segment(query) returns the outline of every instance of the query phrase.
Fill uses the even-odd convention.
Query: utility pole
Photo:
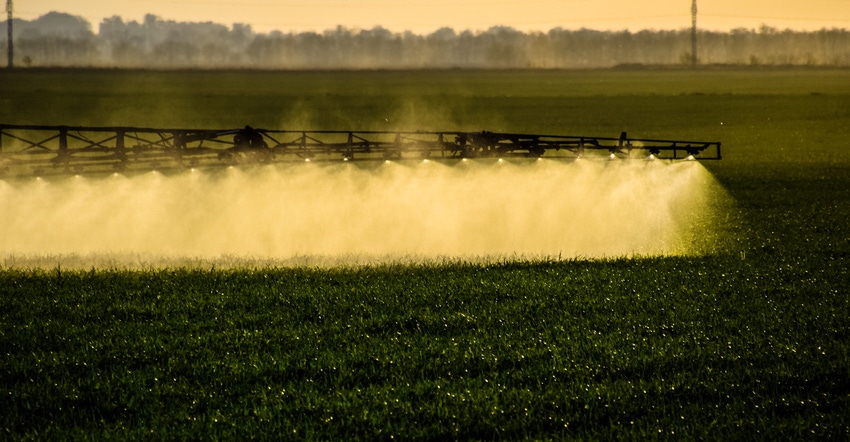
[[[698,63],[697,52],[697,0],[692,0],[692,6],[691,11],[692,19],[691,42],[692,51],[691,52],[691,62],[693,67],[696,67]]]
[[[12,0],[7,0],[6,8],[7,12],[7,41],[8,45],[7,49],[8,59],[8,70],[13,68],[14,49],[13,51],[13,11]]]

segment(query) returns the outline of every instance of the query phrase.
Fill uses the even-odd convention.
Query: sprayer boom
[[[720,142],[685,141],[629,138],[625,132],[616,138],[484,132],[421,132],[357,131],[308,131],[256,129],[249,126],[239,129],[214,130],[200,129],[167,129],[128,127],[79,127],[0,124],[0,174],[27,174],[96,172],[206,166],[287,161],[327,161],[477,158],[539,157],[566,158],[595,157],[612,159],[623,158],[693,159],[700,160],[721,159]]]

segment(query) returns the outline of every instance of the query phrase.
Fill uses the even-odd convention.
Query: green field
[[[850,435],[850,274],[850,83],[847,71],[798,69],[746,70],[702,70],[335,72],[213,72],[17,71],[0,73],[0,123],[219,128],[250,125],[269,128],[381,130],[481,130],[604,136],[722,140],[724,160],[704,164],[735,203],[714,229],[705,230],[716,246],[705,256],[596,260],[501,261],[484,266],[460,262],[328,268],[176,268],[135,271],[116,269],[12,268],[5,262],[0,271],[0,426],[4,439],[244,439],[567,439],[847,439]]]

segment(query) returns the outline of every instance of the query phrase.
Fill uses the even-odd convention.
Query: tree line
[[[141,22],[124,20],[119,16],[103,19],[96,34],[90,23],[81,17],[57,12],[52,12],[31,21],[16,19],[13,23],[16,66],[47,67],[184,68],[308,69],[426,69],[471,68],[513,69],[534,68],[601,68],[622,65],[685,65],[691,63],[691,30],[599,31],[585,28],[573,30],[558,27],[545,32],[522,32],[509,27],[499,26],[478,32],[446,28],[424,35],[407,32],[392,32],[381,27],[363,30],[339,27],[321,32],[282,32],[258,33],[246,24],[189,23],[164,20],[149,13]],[[698,56],[699,64],[850,66],[850,31],[843,29],[826,29],[803,32],[762,26],[757,29],[738,28],[728,32],[698,31]],[[7,23],[0,25],[0,42],[6,47]]]

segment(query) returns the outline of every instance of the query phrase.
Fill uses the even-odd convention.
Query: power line
[[[697,55],[697,0],[692,0],[692,6],[691,10],[692,20],[692,32],[691,36],[692,50],[691,56],[692,54],[692,66],[696,66],[698,62]]]
[[[7,33],[8,31],[7,40],[8,44],[7,48],[8,62],[7,68],[12,70],[13,66],[13,52],[14,54],[13,45],[13,9],[12,0],[7,0],[7,6],[6,4],[7,14]]]

